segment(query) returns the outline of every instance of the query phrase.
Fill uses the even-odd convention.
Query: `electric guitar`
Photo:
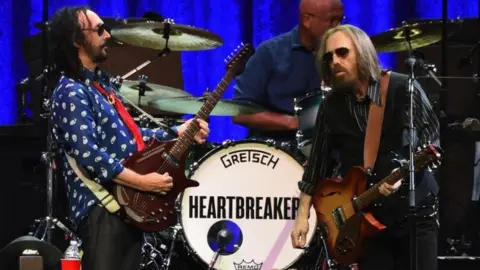
[[[314,208],[317,214],[318,224],[322,224],[326,231],[326,243],[330,253],[337,263],[346,265],[355,263],[361,254],[363,241],[365,237],[372,236],[386,228],[385,226],[375,219],[371,213],[363,213],[362,210],[369,206],[371,202],[381,196],[379,188],[382,183],[387,183],[392,185],[398,181],[408,177],[409,171],[408,162],[366,190],[367,184],[367,175],[362,167],[353,167],[348,171],[343,179],[331,178],[320,181],[316,189],[312,199]],[[432,145],[428,145],[420,149],[415,155],[415,165],[416,171],[420,171],[430,165],[435,166],[439,164],[441,155],[439,149]]]
[[[161,174],[168,172],[173,179],[173,188],[166,195],[156,194],[145,192],[119,184],[115,184],[113,188],[113,195],[123,209],[128,221],[144,231],[159,231],[167,228],[171,226],[177,221],[177,217],[175,207],[175,201],[180,193],[184,191],[186,188],[199,186],[199,182],[186,178],[185,171],[187,152],[190,146],[194,141],[194,136],[200,128],[193,120],[192,123],[179,138],[174,140],[165,142],[156,140],[149,142],[144,150],[136,153],[124,162],[124,166],[140,174],[147,174],[152,172],[156,172]],[[248,58],[253,52],[253,48],[249,43],[242,46],[235,55],[226,60],[227,72],[216,87],[214,91],[208,96],[205,102],[194,118],[200,118],[206,120],[224,93],[236,74],[242,72]]]

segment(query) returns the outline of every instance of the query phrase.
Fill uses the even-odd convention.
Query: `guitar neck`
[[[221,99],[228,86],[233,79],[235,75],[229,69],[222,79],[217,85],[213,92],[209,95],[192,122],[176,142],[171,149],[170,154],[174,156],[177,160],[181,158],[183,154],[187,151],[191,144],[193,143],[195,134],[199,131],[200,128],[198,124],[195,120],[200,119],[206,120],[216,105]]]
[[[373,201],[382,195],[379,191],[379,187],[384,183],[391,185],[395,184],[399,180],[405,177],[408,171],[408,164],[407,164],[396,170],[386,177],[371,187],[359,196],[356,200],[357,205],[359,208],[361,210],[367,207]]]

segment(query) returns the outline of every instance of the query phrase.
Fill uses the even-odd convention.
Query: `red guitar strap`
[[[128,128],[135,139],[137,146],[138,151],[144,150],[145,145],[140,130],[129,113],[128,112],[123,105],[121,101],[113,92],[113,90],[108,94],[103,87],[97,82],[93,82],[93,86],[104,96],[106,97],[109,103],[113,105],[120,116],[122,120]]]
[[[388,89],[390,74],[388,71],[382,72],[379,82],[380,98],[381,101],[379,105],[374,102],[371,102],[370,104],[366,130],[365,134],[364,149],[364,169],[368,172],[373,170],[376,160],[379,148],[382,127]]]

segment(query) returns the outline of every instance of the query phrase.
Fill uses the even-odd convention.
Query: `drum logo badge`
[[[263,264],[263,262],[258,264],[254,262],[253,258],[252,261],[248,262],[242,259],[242,262],[238,263],[233,262],[235,269],[236,270],[260,270]]]

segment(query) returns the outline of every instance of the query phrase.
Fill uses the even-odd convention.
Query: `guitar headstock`
[[[429,145],[424,144],[422,147],[418,147],[417,151],[415,155],[415,164],[416,170],[420,170],[425,168],[427,167],[430,169],[436,169],[441,163],[442,152],[440,148],[437,147],[432,144],[427,144]]]
[[[242,73],[244,69],[245,65],[248,60],[249,57],[253,54],[254,50],[251,44],[248,43],[246,44],[241,43],[235,50],[234,52],[229,55],[225,61],[227,70],[232,73],[236,75]]]

